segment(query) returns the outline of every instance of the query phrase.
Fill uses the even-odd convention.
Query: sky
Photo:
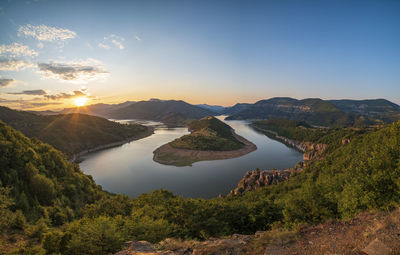
[[[87,104],[146,100],[153,98],[183,100],[193,104],[202,103],[227,106],[242,102],[254,103],[259,100],[279,96],[299,98],[348,99],[385,98],[400,105],[400,1],[396,0],[314,0],[227,1],[189,0],[92,1],[30,0],[0,0],[0,105],[20,109],[35,110],[60,109],[73,106],[77,98],[88,100]]]

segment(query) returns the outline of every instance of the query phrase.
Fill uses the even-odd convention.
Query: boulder
[[[375,239],[370,243],[362,250],[365,254],[370,255],[390,255],[392,251],[389,247],[387,247],[384,243],[377,239]]]

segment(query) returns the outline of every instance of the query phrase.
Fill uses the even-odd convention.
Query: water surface
[[[143,193],[162,188],[172,191],[176,194],[188,197],[199,197],[208,198],[218,196],[218,194],[226,194],[235,187],[245,172],[256,168],[263,169],[285,169],[293,166],[303,158],[301,153],[254,130],[244,121],[225,121],[240,135],[257,145],[257,150],[239,158],[220,160],[196,162],[192,166],[184,167],[166,166],[153,161],[153,151],[160,146],[176,138],[189,133],[186,128],[168,128],[155,124],[155,134],[149,137],[128,143],[118,147],[88,154],[80,165],[84,173],[92,175],[97,184],[102,185],[103,189],[111,192],[129,195],[135,197]]]

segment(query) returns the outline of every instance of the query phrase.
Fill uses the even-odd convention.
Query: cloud
[[[21,92],[11,92],[7,94],[18,95],[47,95],[47,92],[41,89],[37,89],[39,90],[25,90]]]
[[[6,87],[15,83],[17,81],[13,79],[1,78],[0,76],[0,87]]]
[[[123,51],[124,47],[122,43],[122,42],[126,40],[123,37],[115,35],[116,34],[111,34],[111,35],[104,37],[103,42],[99,43],[98,46],[100,48],[108,50],[112,48],[112,44],[116,47]]]
[[[53,41],[63,41],[74,38],[78,35],[76,33],[68,29],[62,28],[52,27],[44,25],[35,26],[30,24],[28,24],[24,26],[20,26],[18,29],[18,36],[32,37],[37,40],[42,41],[52,42]]]
[[[61,81],[80,84],[88,82],[94,80],[102,79],[106,78],[110,73],[102,66],[101,62],[93,59],[89,59],[85,61],[56,62],[44,63],[38,63],[39,72],[42,73],[44,78],[48,78],[55,79]]]
[[[17,57],[24,56],[33,57],[38,55],[38,52],[34,51],[36,50],[31,49],[27,46],[22,44],[16,43],[14,43],[10,45],[0,45],[0,55],[12,57]]]
[[[14,59],[0,58],[0,70],[3,71],[16,71],[23,70],[30,67],[32,67],[35,65],[32,63],[27,61]]]
[[[73,98],[85,96],[87,95],[86,92],[87,91],[76,90],[78,91],[74,91],[71,93],[61,93],[53,95],[44,95],[45,98],[53,100],[57,100]]]
[[[100,48],[108,50],[112,48],[108,45],[103,43],[99,43],[98,46]]]
[[[60,102],[56,102],[42,101],[39,101],[44,99],[39,98],[29,99],[31,100],[18,99],[14,99],[10,100],[8,99],[0,98],[0,103],[7,106],[24,109],[27,109],[39,107],[54,105],[59,105],[64,103]]]
[[[141,41],[142,40],[139,36],[135,36],[135,38],[137,41]]]

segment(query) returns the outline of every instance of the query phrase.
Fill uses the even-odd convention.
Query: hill
[[[96,185],[92,178],[83,174],[77,165],[67,161],[64,155],[47,144],[45,144],[36,139],[30,139],[26,137],[21,133],[6,125],[4,122],[0,121],[0,190],[5,188],[9,190],[8,194],[15,202],[13,209],[21,210],[28,219],[32,220],[36,220],[42,217],[48,217],[54,225],[60,225],[67,221],[76,217],[82,205],[92,202],[103,194],[100,187]]]
[[[391,122],[395,120],[400,119],[400,106],[387,100],[383,99],[358,100],[348,100],[345,99],[341,100],[328,100],[338,108],[343,111],[347,113],[355,113],[367,116],[374,118],[382,119],[387,122]]]
[[[214,112],[217,113],[221,114],[226,108],[226,107],[216,105],[200,104],[195,105],[201,108],[209,110]]]
[[[31,140],[0,121],[0,214],[2,218],[0,222],[1,241],[0,252],[8,253],[15,248],[13,254],[58,254],[107,254],[118,251],[126,240],[145,240],[156,243],[167,238],[203,240],[225,242],[211,237],[224,237],[234,235],[233,239],[251,249],[264,249],[266,245],[275,242],[279,245],[285,240],[295,240],[299,238],[300,243],[290,247],[297,252],[303,248],[301,240],[306,240],[306,252],[312,252],[309,241],[321,244],[320,248],[328,252],[346,251],[353,252],[354,243],[348,242],[338,247],[338,240],[348,241],[354,238],[361,238],[358,244],[366,245],[376,237],[382,237],[386,245],[399,243],[397,232],[389,220],[387,229],[379,215],[372,215],[373,219],[362,219],[354,230],[347,232],[346,226],[353,223],[334,223],[332,219],[344,220],[352,218],[361,212],[382,210],[389,212],[400,205],[400,121],[376,130],[370,130],[354,135],[348,144],[339,143],[343,137],[337,136],[331,142],[342,144],[327,151],[320,160],[311,162],[299,174],[291,176],[290,180],[226,198],[202,199],[183,198],[163,190],[157,191],[132,199],[119,195],[108,195],[97,186],[90,177],[82,174],[78,165],[67,162],[62,153],[35,139]],[[256,243],[242,242],[243,234],[250,235],[258,231],[268,231],[256,233]],[[326,228],[313,227],[302,232],[302,225],[326,224]],[[396,224],[396,211],[388,219]],[[216,249],[232,249],[228,246],[220,246]],[[344,234],[333,241],[335,234]],[[161,244],[168,245],[170,239]]]
[[[126,107],[135,103],[134,101],[126,101],[126,102],[118,104],[106,104],[102,103],[84,106],[71,108],[66,108],[63,110],[58,113],[64,114],[73,113],[79,113],[97,116],[103,117],[107,118],[110,114],[111,111],[120,109]]]
[[[311,124],[321,126],[346,126],[366,124],[371,123],[365,117],[359,114],[351,113],[346,113],[339,109],[331,103],[318,98],[314,99],[313,98],[300,100],[289,98],[271,98],[271,99],[259,101],[234,114],[227,118],[231,120],[252,119],[265,119],[276,118],[300,120],[305,121]]]
[[[72,114],[48,115],[45,116],[27,112],[14,110],[4,107],[0,107],[0,119],[29,137],[35,137],[44,142],[51,144],[57,149],[65,153],[72,158],[76,154],[80,153],[126,142],[129,140],[139,139],[152,134],[152,129],[148,127],[136,124],[132,125],[119,124],[99,117],[76,113]]]
[[[190,165],[194,162],[204,160],[223,159],[236,157],[244,155],[256,149],[255,145],[235,134],[230,126],[212,116],[208,116],[199,120],[191,122],[188,126],[190,133],[189,135],[185,135],[167,144],[160,147],[154,151],[154,160],[162,164],[179,165]]]
[[[235,106],[224,108],[226,109],[221,112],[224,114],[229,115],[233,115],[246,109],[250,107],[253,104],[245,103],[238,103],[234,105]]]
[[[149,101],[141,101],[125,107],[115,110],[110,111],[108,115],[109,118],[118,119],[140,119],[156,121],[162,122],[168,125],[177,126],[175,125],[180,125],[180,126],[188,124],[190,121],[195,120],[211,115],[215,115],[216,113],[212,111],[208,110],[189,104],[183,101],[169,100],[151,100]]]

